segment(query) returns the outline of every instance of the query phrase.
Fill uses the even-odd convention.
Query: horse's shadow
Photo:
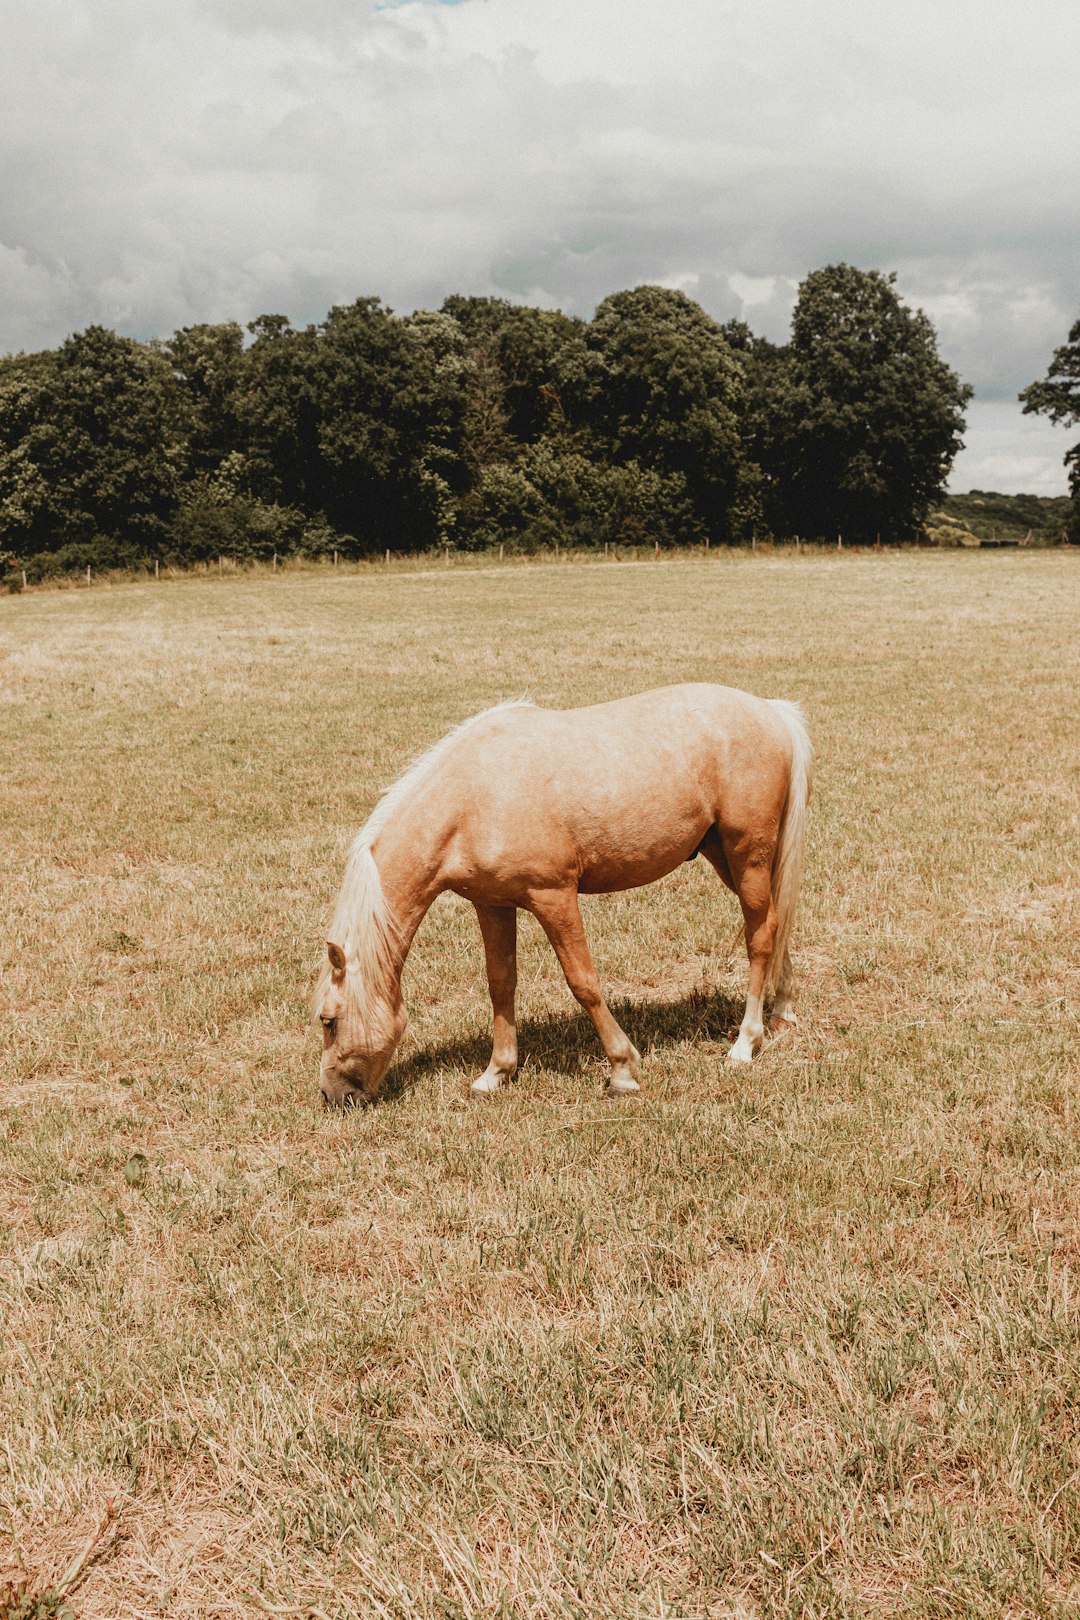
[[[657,1050],[684,1042],[718,1043],[734,1035],[743,1011],[740,999],[701,988],[672,1000],[631,1001],[625,998],[609,1002],[611,1012],[644,1057]],[[590,1019],[581,1009],[522,1019],[518,1024],[520,1061],[567,1073],[580,1068],[582,1060],[603,1060],[602,1049]],[[442,1069],[464,1069],[478,1075],[486,1068],[491,1050],[491,1030],[479,1031],[472,1037],[423,1046],[393,1066],[381,1093],[381,1101],[390,1101],[413,1089],[424,1079]]]

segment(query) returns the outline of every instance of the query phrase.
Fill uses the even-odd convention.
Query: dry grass
[[[0,1051],[0,1613],[110,1620],[152,1615],[405,1616],[1067,1616],[1080,1603],[1080,1161],[1073,1075],[1077,1031],[1079,578],[1074,557],[1044,553],[691,561],[196,580],[0,600],[3,1030]],[[406,983],[413,1021],[386,1105],[335,1118],[316,1107],[317,1048],[304,1009],[347,839],[404,760],[467,713],[509,695],[567,704],[701,676],[805,701],[820,755],[798,949],[805,1019],[800,1035],[736,1076],[722,1067],[745,967],[726,955],[737,912],[700,861],[647,892],[589,904],[587,920],[602,973],[646,1062],[643,1101],[602,1105],[600,1052],[532,926],[524,928],[522,1081],[486,1108],[464,1100],[489,1038],[479,941],[466,907],[444,899],[421,929]]]

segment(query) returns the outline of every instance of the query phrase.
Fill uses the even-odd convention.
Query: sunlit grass
[[[1080,576],[1071,554],[752,558],[197,579],[0,599],[2,1034],[0,1038],[0,1587],[54,1588],[113,1503],[117,1509],[68,1601],[87,1620],[155,1615],[464,1616],[1072,1615],[1080,1598],[1080,1163],[1074,1082],[1078,994]],[[804,702],[819,751],[807,873],[796,941],[803,1026],[738,1075],[722,1065],[746,978],[734,903],[700,861],[648,891],[586,903],[586,923],[612,1004],[646,1058],[640,1102],[604,1104],[602,1055],[535,926],[522,929],[520,1083],[485,1107],[466,1103],[467,1083],[488,1059],[489,1016],[476,923],[463,903],[440,900],[420,932],[405,980],[412,1021],[385,1105],[341,1118],[321,1112],[307,1000],[347,840],[408,758],[470,712],[508,696],[566,705],[702,677]]]

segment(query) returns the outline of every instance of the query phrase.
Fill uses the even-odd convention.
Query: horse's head
[[[323,1097],[329,1105],[340,1107],[371,1102],[376,1095],[408,1021],[398,987],[392,994],[372,994],[370,987],[358,983],[358,968],[348,962],[344,948],[332,941],[328,943],[329,970],[318,996],[316,1011],[323,1030],[323,1048],[320,1085]]]

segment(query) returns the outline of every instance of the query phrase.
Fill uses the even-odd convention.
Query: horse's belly
[[[583,892],[600,893],[639,887],[659,880],[688,859],[705,835],[711,819],[706,810],[688,807],[642,823],[631,818],[620,824],[609,824],[600,836],[586,836],[578,840],[579,889]]]
[[[688,859],[695,845],[691,844],[684,854],[681,848],[675,853],[667,849],[664,853],[628,860],[595,861],[582,871],[578,884],[581,893],[606,893],[645,886],[662,878]]]

